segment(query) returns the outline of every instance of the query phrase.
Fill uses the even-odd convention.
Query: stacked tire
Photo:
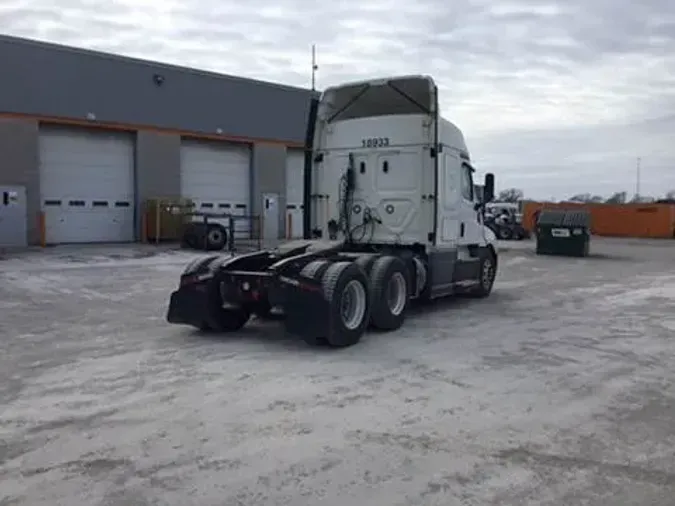
[[[217,251],[224,249],[227,244],[227,230],[222,225],[218,224],[191,223],[186,228],[182,238],[182,243],[184,247],[198,250]]]

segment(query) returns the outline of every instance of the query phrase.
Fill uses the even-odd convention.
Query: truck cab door
[[[456,249],[460,236],[461,207],[460,184],[460,157],[448,150],[442,154],[438,170],[438,196],[437,217],[436,244],[439,249]]]
[[[460,170],[460,198],[458,203],[459,225],[459,233],[458,244],[464,246],[483,245],[483,226],[479,211],[476,208],[476,198],[473,177],[474,170],[468,162],[463,161]]]
[[[456,262],[453,280],[454,284],[473,284],[478,280],[480,269],[480,259],[475,255],[475,246],[483,245],[482,234],[482,223],[478,212],[475,207],[475,191],[473,183],[473,169],[466,160],[460,160],[458,168],[459,191],[456,205],[457,227],[458,232]]]
[[[431,292],[432,297],[447,295],[454,290],[455,275],[457,267],[457,251],[459,235],[460,209],[458,204],[460,199],[459,190],[459,174],[460,160],[457,154],[448,149],[440,153],[437,169],[437,200],[435,222],[435,243],[429,253],[429,260]]]

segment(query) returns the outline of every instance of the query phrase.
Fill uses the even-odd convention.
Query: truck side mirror
[[[491,202],[494,198],[494,174],[490,173],[486,173],[484,181],[483,196],[482,202],[487,203]]]

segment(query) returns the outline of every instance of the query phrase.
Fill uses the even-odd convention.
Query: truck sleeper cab
[[[223,331],[240,329],[253,313],[266,318],[279,308],[284,316],[286,329],[312,343],[324,341],[333,346],[348,346],[357,343],[369,325],[384,330],[395,330],[403,324],[410,301],[463,293],[484,297],[491,292],[497,270],[497,252],[494,246],[494,234],[483,225],[482,211],[494,195],[494,176],[486,175],[481,202],[474,195],[473,169],[462,132],[455,125],[439,116],[437,86],[428,76],[406,76],[341,85],[327,89],[312,106],[308,127],[304,193],[305,239],[292,242],[274,250],[257,252],[233,258],[212,256],[186,266],[179,289],[172,294],[167,317],[170,322]]]

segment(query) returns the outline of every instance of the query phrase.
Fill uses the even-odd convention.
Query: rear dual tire
[[[309,279],[320,282],[327,269],[331,264],[331,262],[324,260],[316,260],[309,263],[301,270],[300,275]],[[323,336],[312,336],[306,335],[302,337],[306,343],[313,346],[321,346],[329,344],[328,340]]]
[[[325,335],[319,337],[309,336],[304,338],[307,343],[313,345],[327,344],[338,348],[351,346],[359,342],[369,325],[371,297],[369,295],[369,287],[368,278],[363,267],[356,262],[332,262],[325,260],[316,260],[306,265],[301,272],[301,276],[321,282],[323,296],[327,302],[329,312]]]
[[[372,303],[371,318],[370,322],[374,328],[385,331],[398,330],[404,323],[409,303],[409,272],[405,264],[400,258],[391,256],[383,256],[374,261],[370,273],[370,296]]]
[[[361,257],[352,263],[347,261],[332,263],[326,260],[311,261],[301,272],[302,276],[321,282],[323,295],[328,303],[329,315],[325,337],[309,337],[304,340],[313,345],[326,343],[333,347],[347,347],[358,343],[370,324],[377,329],[388,331],[399,329],[404,322],[409,302],[409,274],[404,262],[397,257],[387,256],[383,257]]]
[[[326,337],[329,344],[334,347],[347,347],[358,343],[368,326],[370,314],[371,297],[369,296],[368,281],[366,274],[360,266],[351,262],[336,262],[327,268],[322,277],[322,285],[323,293],[329,305],[329,330]]]

